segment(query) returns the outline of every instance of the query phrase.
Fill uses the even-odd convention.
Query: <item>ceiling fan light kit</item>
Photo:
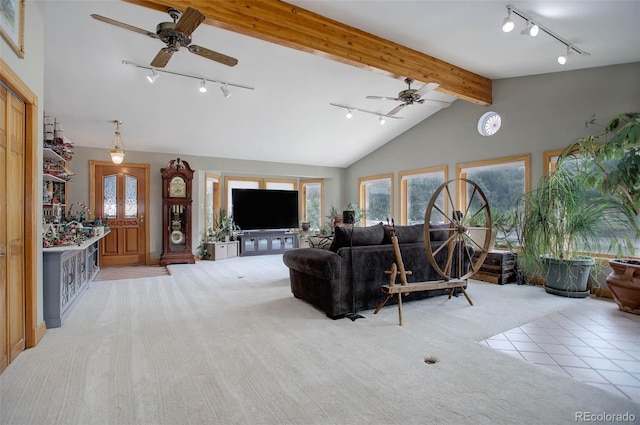
[[[545,33],[559,42],[566,46],[567,54],[559,56],[557,60],[560,65],[566,64],[569,55],[574,52],[580,55],[588,56],[590,53],[584,50],[578,48],[572,43],[567,40],[540,23],[534,21],[532,17],[528,16],[523,12],[512,5],[507,5],[507,16],[502,24],[502,31],[507,33],[512,31],[516,27],[511,18],[512,13],[523,19],[526,23],[525,29],[521,31],[521,35],[528,35],[534,38],[541,31]]]

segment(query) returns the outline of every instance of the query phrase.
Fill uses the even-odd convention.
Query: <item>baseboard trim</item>
[[[32,329],[31,334],[29,338],[27,338],[29,342],[28,346],[25,348],[32,348],[36,346],[42,339],[47,332],[46,323],[44,320],[39,325]]]

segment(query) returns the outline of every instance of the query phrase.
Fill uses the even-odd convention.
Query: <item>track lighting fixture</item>
[[[155,69],[151,69],[152,71],[152,73],[146,76],[147,79],[149,83],[153,84],[158,79],[159,75],[156,71]]]
[[[223,94],[224,98],[229,98],[232,94],[228,89],[226,82],[225,84],[221,85],[221,87],[220,88]]]
[[[228,82],[204,77],[169,71],[164,69],[157,69],[147,66],[137,64],[126,60],[122,60],[122,64],[144,69],[150,70],[151,74],[147,75],[147,79],[151,84],[158,79],[159,73],[163,73],[183,77],[199,80],[201,81],[199,90],[203,93],[207,91],[206,84],[207,82],[220,84],[224,86],[221,89],[226,99],[232,94],[228,89],[229,86],[251,90],[256,90],[252,87]]]
[[[115,134],[113,139],[111,143],[109,152],[111,157],[112,162],[115,164],[121,164],[126,154],[124,143],[121,137],[120,129],[121,121],[119,120],[114,120],[116,127]]]
[[[511,8],[507,7],[508,13],[507,17],[505,18],[503,22],[502,27],[503,32],[509,32],[513,30],[515,26],[514,22],[510,19],[511,13]]]
[[[378,116],[379,124],[384,125],[386,121],[386,118],[398,119],[402,119],[403,117],[389,115],[385,114],[381,114],[377,112],[370,111],[339,104],[330,103],[331,106],[342,108],[347,110],[345,117],[349,119],[352,118],[354,112],[360,112],[374,115]]]
[[[568,56],[574,53],[581,55],[590,55],[590,53],[578,48],[574,45],[548,28],[533,20],[534,19],[523,12],[512,5],[507,5],[507,18],[503,21],[502,28],[503,32],[509,32],[514,29],[514,24],[511,20],[511,14],[514,14],[526,21],[526,25],[525,29],[521,31],[521,34],[535,37],[541,31],[555,39],[567,47],[567,54],[562,55],[557,58],[559,64],[564,65],[567,61]]]
[[[530,21],[528,21],[526,27],[521,33],[523,35],[528,35],[532,37],[534,37],[538,35],[539,31],[539,26],[534,23]]]
[[[573,53],[572,49],[571,51],[571,46],[567,46],[567,50],[565,54],[564,55],[560,55],[557,60],[560,65],[565,65],[569,58]]]

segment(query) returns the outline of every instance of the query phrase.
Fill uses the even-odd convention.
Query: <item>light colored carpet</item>
[[[601,302],[589,299],[568,299],[547,295],[541,288],[472,282],[468,291],[476,306],[469,306],[464,298],[437,298],[405,303],[403,328],[397,325],[397,306],[387,306],[377,315],[361,311],[365,319],[333,321],[316,309],[291,295],[287,270],[280,255],[198,262],[194,265],[169,265],[171,276],[95,283],[90,286],[61,328],[50,329],[38,347],[23,352],[0,376],[0,424],[423,424],[574,424],[576,412],[609,413],[631,413],[640,419],[640,405],[607,392],[482,346],[478,341],[576,303]],[[425,364],[425,357],[436,357],[437,364]]]
[[[96,282],[108,281],[112,280],[135,279],[162,276],[168,276],[169,273],[166,267],[156,266],[125,266],[123,267],[101,267],[97,275],[94,280]]]

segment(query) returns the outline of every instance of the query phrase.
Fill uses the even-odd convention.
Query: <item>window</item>
[[[204,215],[205,219],[205,225],[204,229],[208,236],[208,231],[213,228],[214,216],[218,215],[220,211],[221,201],[221,197],[220,176],[215,175],[213,174],[205,173]]]
[[[399,172],[400,188],[400,224],[418,224],[424,222],[425,214],[429,201],[438,187],[448,179],[448,173],[447,166],[435,167],[409,171]],[[434,209],[430,221],[432,223],[444,222],[443,215]],[[444,199],[444,193],[442,193],[437,202],[437,205],[446,212],[446,205]]]
[[[522,195],[530,189],[530,155],[516,156],[470,163],[457,164],[457,174],[459,178],[465,178],[472,181],[479,186],[487,200],[493,217],[513,210],[517,207]],[[472,187],[463,183],[458,189],[458,205],[467,205],[467,199],[471,194]]]
[[[587,254],[602,254],[610,256],[618,255],[630,257],[640,252],[640,239],[633,239],[629,241],[632,247],[626,246],[626,242],[622,242],[617,246],[612,246],[612,233],[618,241],[623,241],[627,235],[626,229],[621,229],[617,216],[620,213],[616,211],[610,211],[607,216],[608,220],[601,225],[597,230],[599,240],[592,246]],[[545,172],[553,171],[558,168],[558,160],[565,150],[544,151],[544,162]],[[578,174],[585,167],[580,156],[569,156],[563,161],[562,166]],[[601,196],[596,189],[591,189],[587,191],[587,196],[595,198]],[[616,166],[616,160],[611,160],[602,165],[608,168]]]
[[[300,180],[301,192],[301,216],[303,222],[310,222],[310,230],[319,230],[323,224],[323,218],[322,214],[324,201],[324,189],[323,180]]]
[[[393,202],[393,174],[386,174],[375,176],[365,177],[358,179],[360,205],[364,212],[364,226],[370,226],[382,222],[384,223],[393,217],[393,212],[392,208]]]
[[[272,179],[270,180],[264,179],[264,188],[271,190],[297,190],[297,180],[281,179]]]
[[[227,210],[227,214],[231,217],[233,216],[232,207],[232,189],[236,188],[251,189],[257,189],[261,188],[262,179],[256,178],[230,177],[225,177],[226,199]]]

